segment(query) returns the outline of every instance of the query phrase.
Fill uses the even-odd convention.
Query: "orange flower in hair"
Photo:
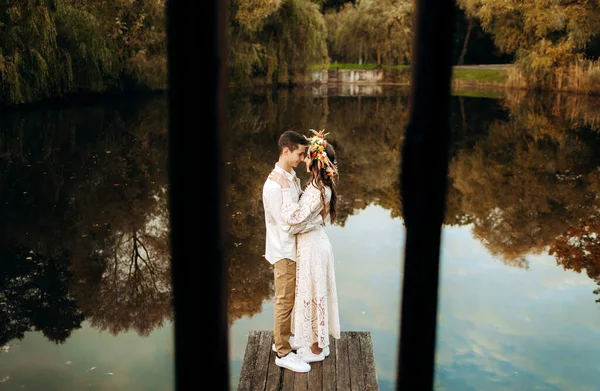
[[[304,136],[309,142],[309,151],[310,155],[313,159],[318,161],[319,168],[326,170],[328,176],[332,177],[338,174],[337,166],[331,162],[326,152],[327,142],[324,137],[330,133],[324,133],[325,129],[320,130],[322,131],[317,131],[313,129],[308,129],[316,135],[309,137]]]

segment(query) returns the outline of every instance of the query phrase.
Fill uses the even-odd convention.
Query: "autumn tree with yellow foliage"
[[[477,19],[485,31],[493,36],[497,47],[505,53],[514,53],[518,67],[510,73],[509,83],[513,86],[534,89],[575,90],[600,92],[600,65],[595,58],[588,58],[585,54],[585,50],[592,39],[600,35],[600,5],[597,0],[569,1],[542,0],[538,1],[498,0],[458,0],[458,4],[469,16]]]

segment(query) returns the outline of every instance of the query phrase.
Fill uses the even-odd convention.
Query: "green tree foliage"
[[[98,2],[86,2],[79,0],[46,0],[32,1],[0,0],[0,98],[3,104],[22,104],[79,92],[99,92],[137,88],[163,89],[166,85],[166,54],[164,0],[127,1],[121,0],[110,0]]]
[[[229,60],[231,71],[231,80],[234,85],[246,86],[252,84],[279,85],[291,85],[308,80],[311,66],[327,64],[328,60],[326,41],[327,30],[325,20],[318,4],[309,0],[231,0],[229,38],[230,45]]]
[[[330,46],[331,57],[340,62],[375,62],[379,65],[406,64],[410,58],[413,30],[412,23],[414,8],[413,2],[406,0],[362,0],[356,4],[347,3],[339,11],[326,13],[329,29],[328,41]]]

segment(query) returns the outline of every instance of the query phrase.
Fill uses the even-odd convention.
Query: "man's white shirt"
[[[281,186],[276,182],[268,178],[263,185],[263,203],[265,216],[266,234],[265,259],[272,264],[284,258],[296,261],[296,242],[295,233],[309,230],[320,224],[323,220],[305,223],[291,231],[290,226],[286,223],[281,215],[281,210],[283,199]],[[275,171],[279,172],[285,175],[290,184],[290,194],[293,202],[297,203],[302,192],[300,180],[292,168],[291,174],[275,164]]]

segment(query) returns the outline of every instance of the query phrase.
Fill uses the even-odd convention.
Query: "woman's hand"
[[[283,188],[288,188],[290,187],[289,182],[285,176],[283,174],[274,170],[270,173],[268,178],[276,182]]]

